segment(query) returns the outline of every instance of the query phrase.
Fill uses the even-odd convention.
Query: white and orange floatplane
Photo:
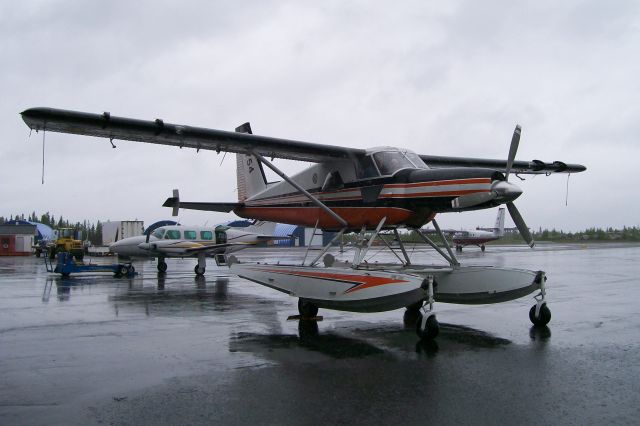
[[[535,325],[546,325],[551,317],[546,298],[544,272],[486,266],[464,266],[460,264],[435,220],[437,213],[470,211],[505,205],[526,243],[533,248],[533,239],[514,202],[523,191],[509,180],[510,174],[535,174],[576,173],[586,170],[585,166],[557,161],[515,161],[521,133],[520,125],[515,127],[507,160],[421,155],[408,150],[392,147],[360,149],[253,135],[249,123],[241,125],[233,132],[166,123],[159,119],[149,121],[113,116],[109,113],[97,114],[48,108],[32,108],[22,112],[23,121],[32,129],[176,146],[182,148],[231,152],[236,153],[238,190],[238,200],[234,202],[181,202],[177,191],[163,204],[177,212],[179,208],[212,211],[233,212],[241,217],[300,225],[336,232],[332,241],[313,259],[300,265],[270,265],[240,262],[233,256],[229,258],[230,271],[242,277],[297,297],[301,317],[314,317],[319,308],[364,312],[392,310],[403,307],[418,319],[416,328],[420,338],[433,339],[438,333],[439,328],[433,307],[434,302],[470,304],[500,303],[540,291],[528,315]],[[415,233],[441,255],[447,265],[413,265],[399,237],[398,228],[418,229],[430,221],[445,244],[443,249],[422,233]],[[396,237],[399,247],[393,248],[382,239],[399,259],[399,263],[373,266],[363,261],[366,252],[381,232],[392,232]],[[337,262],[327,250],[346,232],[358,232],[358,242],[351,262]],[[315,163],[292,177],[284,173],[266,158],[280,158]],[[270,168],[283,179],[279,182],[266,182],[263,166]]]

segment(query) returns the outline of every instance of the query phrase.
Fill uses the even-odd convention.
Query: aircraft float
[[[539,290],[528,316],[535,325],[546,325],[551,317],[546,298],[546,277],[544,272],[487,266],[464,266],[459,263],[435,220],[437,213],[470,211],[505,205],[525,241],[533,248],[534,241],[514,202],[523,191],[508,179],[514,174],[578,173],[586,170],[585,166],[557,161],[515,161],[521,134],[520,125],[515,128],[506,160],[424,155],[394,147],[363,149],[313,143],[254,135],[248,122],[240,126],[234,132],[166,123],[161,118],[149,121],[113,116],[107,112],[99,114],[48,108],[32,108],[22,112],[22,118],[31,129],[175,146],[181,148],[237,153],[238,200],[234,202],[183,202],[176,196],[169,198],[164,205],[170,207],[211,211],[233,212],[241,217],[294,224],[335,231],[335,237],[308,263],[306,254],[301,265],[263,264],[241,263],[233,255],[229,259],[230,270],[237,275],[298,298],[298,309],[303,318],[314,317],[320,308],[360,312],[386,311],[406,307],[405,318],[416,318],[416,330],[421,339],[432,339],[439,333],[433,302],[469,304],[499,303],[522,297]],[[421,232],[416,233],[440,254],[448,265],[413,265],[398,235],[398,228],[418,229],[430,221],[445,243],[443,250]],[[381,239],[398,258],[399,263],[371,265],[364,261],[366,252],[381,232],[392,232],[399,242],[399,251]],[[338,262],[326,251],[346,232],[358,232],[358,241],[352,262]],[[315,164],[289,177],[268,159],[278,158],[310,162]],[[268,167],[284,180],[278,182],[266,182],[263,166]],[[322,257],[325,266],[316,266]]]

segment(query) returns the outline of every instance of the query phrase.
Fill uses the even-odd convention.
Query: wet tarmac
[[[381,424],[437,422],[441,424],[638,424],[640,413],[640,246],[604,244],[596,245],[541,245],[534,251],[521,247],[489,246],[484,254],[476,248],[466,248],[460,259],[467,264],[489,264],[546,271],[552,320],[547,328],[535,329],[527,319],[532,297],[496,305],[468,306],[437,304],[441,332],[435,343],[420,343],[412,327],[403,325],[403,311],[363,314],[321,310],[324,320],[316,324],[287,321],[288,316],[297,313],[297,299],[230,275],[209,259],[205,279],[194,279],[195,260],[168,260],[169,272],[158,277],[154,261],[134,263],[140,274],[133,278],[114,278],[108,274],[79,274],[66,279],[47,273],[41,258],[0,258],[0,424]],[[238,257],[285,262],[303,255],[302,250],[258,249],[241,251]],[[374,252],[369,261],[386,260],[386,254]],[[418,254],[429,261],[437,260],[430,250]],[[105,257],[92,262],[113,262]]]

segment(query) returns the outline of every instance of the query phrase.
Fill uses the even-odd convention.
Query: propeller
[[[513,202],[510,201],[506,203],[507,208],[512,219],[521,235],[527,244],[532,248],[534,247],[535,243],[531,234],[524,220]],[[509,177],[518,148],[521,134],[521,126],[516,124],[510,146],[505,174],[505,182],[508,182]]]

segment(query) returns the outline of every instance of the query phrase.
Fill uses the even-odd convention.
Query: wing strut
[[[337,221],[345,228],[349,225],[347,222],[332,210],[290,178],[260,154],[255,151],[251,153],[263,163],[304,195],[317,206],[327,213]]]

